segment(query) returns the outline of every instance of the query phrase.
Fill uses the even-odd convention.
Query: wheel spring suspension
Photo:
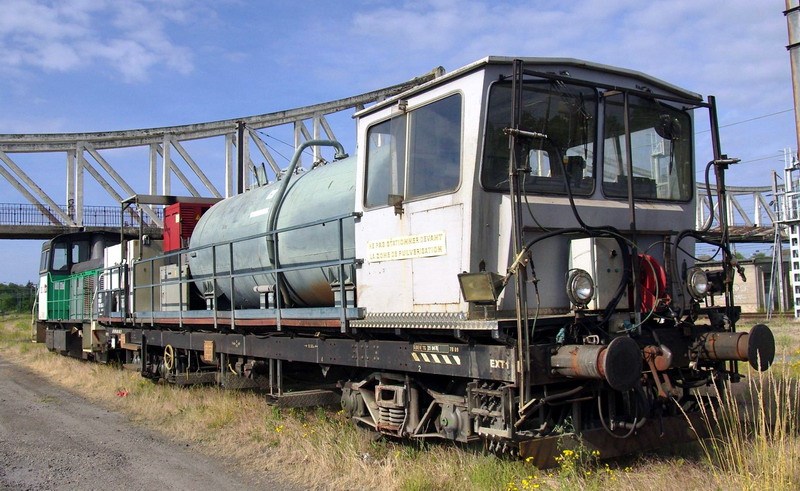
[[[405,387],[400,385],[382,384],[378,384],[375,389],[376,404],[378,408],[378,428],[386,430],[395,431],[399,430],[406,420],[407,408],[406,400],[407,400]]]
[[[403,423],[405,416],[405,410],[402,408],[393,408],[379,407],[379,411],[380,425],[388,427],[399,427]]]

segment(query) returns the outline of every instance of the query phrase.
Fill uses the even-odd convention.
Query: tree
[[[0,283],[0,311],[7,313],[10,312],[29,312],[32,310],[36,294],[36,285],[29,281],[26,285],[20,285],[13,283]]]

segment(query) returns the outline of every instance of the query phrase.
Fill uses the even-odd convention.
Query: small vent
[[[83,317],[86,319],[91,311],[92,300],[94,291],[95,281],[95,276],[88,276],[83,278]]]

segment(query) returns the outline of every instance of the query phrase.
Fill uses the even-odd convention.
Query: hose
[[[630,425],[629,431],[623,435],[616,434],[610,428],[603,417],[602,404],[602,398],[598,393],[597,400],[598,417],[605,431],[611,436],[618,439],[626,439],[633,435],[636,429],[640,428],[647,420],[643,417],[640,421],[638,414],[629,425]],[[628,427],[628,424],[624,425]]]

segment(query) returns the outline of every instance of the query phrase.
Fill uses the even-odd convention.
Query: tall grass
[[[711,395],[699,396],[704,424],[711,436],[699,443],[711,466],[711,472],[720,488],[796,490],[800,488],[800,397],[799,362],[783,357],[789,361],[775,364],[767,373],[748,370],[744,390],[739,393],[730,385],[715,389]],[[713,400],[722,401],[718,406]],[[800,349],[793,354],[800,355]]]
[[[25,318],[17,315],[0,318],[4,327],[0,331],[0,344],[9,347],[14,345],[18,348],[21,343],[30,341],[30,325]]]

